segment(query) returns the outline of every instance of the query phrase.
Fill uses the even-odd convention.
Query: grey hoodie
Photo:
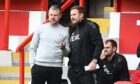
[[[34,64],[37,64],[43,66],[60,67],[62,67],[62,60],[63,50],[60,48],[59,47],[60,43],[65,42],[66,42],[66,46],[67,46],[66,48],[69,52],[69,45],[67,40],[68,32],[66,28],[65,28],[61,25],[60,24],[56,26],[51,25],[50,23],[45,23],[47,24],[42,24],[37,30],[36,32],[35,30],[31,43],[29,53],[29,60],[31,68]]]

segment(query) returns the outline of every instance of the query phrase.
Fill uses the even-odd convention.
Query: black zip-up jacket
[[[130,80],[128,66],[127,67],[127,62],[124,56],[120,55],[122,54],[115,53],[115,54],[112,59],[111,61],[106,60],[108,59],[100,60],[99,65],[100,65],[100,69],[96,72],[98,72],[97,74],[98,84],[114,84],[114,82],[119,81],[128,81]]]
[[[137,57],[140,57],[140,43],[139,41],[137,48]]]
[[[140,58],[140,43],[139,41],[137,48],[137,57]],[[140,70],[140,62],[137,67],[137,70]]]
[[[82,20],[82,21],[75,25],[71,25],[69,28],[70,42],[70,47],[71,51],[69,55],[69,61],[68,65],[71,66],[87,66],[93,59],[97,59],[98,60],[100,56],[101,52],[103,48],[103,42],[99,28],[99,26],[94,22],[92,22],[88,20]],[[73,33],[77,33],[79,36],[77,41],[73,42],[72,43],[71,39],[73,35]]]

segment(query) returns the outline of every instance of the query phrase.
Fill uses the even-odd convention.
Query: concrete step
[[[12,66],[12,59],[11,55],[12,51],[8,50],[0,50],[0,66]]]
[[[19,67],[0,67],[0,79],[7,80],[15,80],[19,79]],[[31,70],[30,67],[25,67],[25,80],[30,80],[31,76],[31,72],[30,74]],[[62,79],[67,79],[67,73],[68,67],[64,66],[63,68],[63,72]],[[1,84],[1,83],[0,82],[0,84]]]
[[[19,72],[19,67],[15,67],[17,66],[13,67],[0,67],[0,73],[3,72]],[[25,73],[30,73],[30,69],[31,71],[30,67],[25,67]]]
[[[114,12],[115,10],[115,8],[113,7],[104,7],[104,12]]]
[[[110,12],[115,12],[115,11],[114,7],[104,7],[104,18],[110,18]]]
[[[12,52],[11,57],[12,55],[12,65],[15,66],[19,66],[20,54],[21,53]],[[25,62],[25,66],[29,66],[29,53],[27,52],[25,52],[25,58],[24,56],[25,60],[24,58]]]
[[[20,55],[20,53],[14,52],[12,52],[12,57],[16,59],[19,59]],[[29,57],[29,53],[27,52],[25,52],[25,59],[28,59]]]
[[[9,80],[18,80],[19,78],[19,67],[14,67],[16,66],[12,67],[0,67],[0,79]],[[31,76],[31,74],[30,71],[31,73],[30,69],[31,71],[30,67],[25,67],[25,78],[26,80],[30,80]],[[1,83],[0,82],[0,84],[1,84]]]
[[[0,80],[0,84],[19,84],[19,80]],[[24,84],[28,84],[28,83],[27,79]]]

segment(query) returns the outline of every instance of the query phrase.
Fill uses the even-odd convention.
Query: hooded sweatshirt
[[[62,43],[66,41],[66,37],[68,34],[68,32],[66,28],[65,28],[61,25],[60,24],[56,25],[52,25],[49,23],[45,23],[47,24],[42,24],[37,30],[36,32],[35,30],[31,43],[29,53],[30,57],[29,58],[30,65],[31,67],[35,64],[41,65],[41,66],[58,67],[62,67],[62,60],[63,50],[59,47],[60,43]]]

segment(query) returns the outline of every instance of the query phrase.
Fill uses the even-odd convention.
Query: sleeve
[[[32,40],[30,45],[29,52],[29,59],[30,67],[32,67],[33,66],[35,62],[36,52],[38,47],[39,41],[39,31],[37,30],[38,31],[34,32]]]
[[[66,41],[65,39],[66,44],[66,48],[67,52],[70,52],[70,48],[69,37],[69,32],[66,37]]]
[[[130,81],[130,79],[128,67],[126,58],[124,56],[120,55],[119,57],[121,58],[118,58],[116,65],[112,70],[113,70],[114,77],[115,76],[117,75],[115,74],[120,74],[120,75],[119,79],[122,80],[126,81]],[[113,66],[112,65],[112,67],[113,67]]]
[[[121,56],[121,58],[117,60],[119,61],[117,62],[115,67],[111,66],[114,68],[113,71],[114,73],[118,73],[123,69],[127,68],[127,62],[124,56]]]
[[[91,29],[90,27],[89,30],[90,37],[92,41],[92,43],[95,47],[95,49],[93,55],[93,61],[94,59],[98,60],[102,51],[103,47],[103,42],[101,34],[99,28],[98,24],[94,23],[93,22],[91,26],[90,24]]]
[[[69,33],[67,33],[66,37],[64,43],[65,41],[65,48],[63,49],[64,55],[65,56],[67,56],[68,55],[70,51],[69,40]]]

